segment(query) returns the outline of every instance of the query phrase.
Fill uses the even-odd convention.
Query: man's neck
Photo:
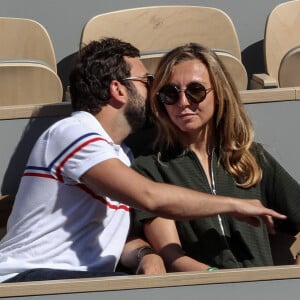
[[[108,106],[102,109],[97,115],[95,115],[96,118],[104,129],[109,135],[115,144],[122,144],[122,143],[127,137],[131,132],[131,129],[126,120],[121,113],[120,115],[119,112]]]

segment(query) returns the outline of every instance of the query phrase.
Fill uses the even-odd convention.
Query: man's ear
[[[121,104],[125,104],[127,101],[128,96],[126,87],[123,85],[117,80],[112,80],[112,81],[110,84],[110,93],[111,97],[115,102],[119,102]]]

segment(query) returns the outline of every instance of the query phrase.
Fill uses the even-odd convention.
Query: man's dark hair
[[[140,55],[139,50],[129,43],[113,38],[105,38],[99,41],[93,41],[81,49],[78,56],[77,61],[74,68],[71,72],[69,80],[72,105],[73,111],[78,111],[80,110],[89,112],[94,115],[98,113],[103,106],[107,105],[110,97],[109,87],[112,80],[117,80],[121,81],[124,78],[130,76],[130,67],[124,59],[124,56],[133,57],[139,57]],[[131,84],[124,81],[124,85],[128,85]]]

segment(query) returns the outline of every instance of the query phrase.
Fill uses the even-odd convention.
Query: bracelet
[[[138,250],[137,254],[137,258],[138,262],[140,262],[143,256],[142,253],[143,251],[147,250],[153,253],[153,249],[149,246],[143,246],[137,249]]]
[[[214,267],[209,267],[209,269],[208,267],[206,271],[220,270],[218,269],[220,268]]]

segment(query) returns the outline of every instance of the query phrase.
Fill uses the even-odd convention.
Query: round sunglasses
[[[194,82],[193,82],[188,85],[186,89],[180,89],[177,85],[173,84],[168,84],[162,87],[157,94],[157,97],[160,102],[167,105],[172,105],[178,102],[179,100],[179,94],[180,92],[184,92],[186,97],[190,103],[200,103],[206,98],[207,94],[214,88],[210,88],[206,89],[205,88],[202,84]]]

